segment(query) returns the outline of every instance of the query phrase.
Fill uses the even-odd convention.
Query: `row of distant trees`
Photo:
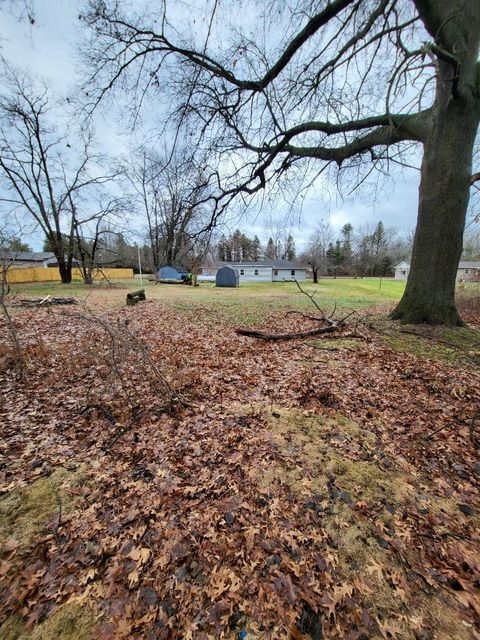
[[[280,239],[274,241],[271,236],[264,247],[256,234],[252,239],[238,229],[228,236],[222,234],[216,246],[216,255],[219,260],[228,262],[251,261],[258,261],[264,259],[281,259],[294,260],[296,256],[295,242],[293,236],[289,233],[284,240]]]
[[[339,237],[335,237],[329,222],[324,222],[319,225],[311,237],[307,249],[302,256],[302,261],[312,269],[314,281],[317,282],[320,275],[347,275],[356,277],[377,276],[393,276],[395,264],[411,255],[413,239],[411,234],[403,234],[392,228],[386,228],[380,220],[375,226],[368,225],[355,229],[349,222],[343,226]]]

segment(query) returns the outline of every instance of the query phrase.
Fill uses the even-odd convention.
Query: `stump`
[[[135,305],[139,301],[146,300],[145,289],[141,289],[136,291],[128,293],[126,297],[126,302],[127,306]]]

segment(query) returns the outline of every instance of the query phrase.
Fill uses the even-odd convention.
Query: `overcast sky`
[[[74,0],[38,0],[35,4],[35,25],[31,26],[25,21],[21,21],[3,5],[0,31],[2,54],[10,62],[30,70],[33,74],[49,80],[57,92],[66,93],[76,80],[76,47],[80,34],[78,15],[82,3]],[[312,190],[303,203],[301,223],[298,219],[298,209],[290,218],[293,234],[297,241],[297,248],[301,250],[318,222],[329,218],[334,229],[338,230],[348,221],[355,227],[369,223],[375,224],[381,219],[385,225],[408,231],[414,227],[416,220],[419,172],[411,168],[402,172],[396,169],[392,180],[377,191],[375,199],[351,195],[348,200],[342,200],[337,194],[334,186],[324,182]],[[105,152],[115,155],[125,149],[125,140],[121,137],[119,127],[114,120],[109,121],[108,116],[99,114],[96,127],[97,135]],[[269,237],[269,229],[263,222],[261,212],[253,211],[250,218],[242,220],[239,225],[246,233],[258,235],[263,242]],[[278,209],[282,217],[288,207],[279,202]],[[237,220],[232,220],[231,226],[235,226]],[[39,239],[33,243],[38,247]]]

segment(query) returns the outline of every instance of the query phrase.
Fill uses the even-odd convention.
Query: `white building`
[[[306,278],[306,270],[304,266],[292,261],[284,260],[265,260],[260,262],[220,262],[211,267],[202,267],[202,275],[211,276],[215,276],[218,269],[223,266],[228,266],[238,270],[240,283],[245,282],[267,282],[292,280],[304,281]]]
[[[456,278],[456,282],[474,280],[480,279],[480,261],[461,261],[458,266]],[[410,266],[411,265],[404,261],[395,266],[395,280],[407,280],[410,270]]]
[[[404,280],[406,281],[408,277],[410,269],[410,265],[407,262],[403,261],[394,266],[395,272],[395,279],[398,280]]]
[[[459,281],[480,280],[480,261],[461,261],[458,266],[456,280]]]

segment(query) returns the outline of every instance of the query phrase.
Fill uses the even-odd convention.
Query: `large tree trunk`
[[[67,284],[71,283],[72,279],[72,270],[71,265],[67,264],[64,259],[60,259],[57,257],[60,275],[62,283]]]
[[[452,98],[451,89],[451,77],[446,64],[440,63],[441,69],[433,123],[424,145],[419,194],[419,209],[410,272],[403,297],[391,315],[392,319],[399,319],[404,323],[418,323],[441,324],[456,326],[463,324],[456,308],[454,297],[457,267],[462,253],[463,235],[471,180],[473,147],[479,120],[479,101],[462,97]]]

